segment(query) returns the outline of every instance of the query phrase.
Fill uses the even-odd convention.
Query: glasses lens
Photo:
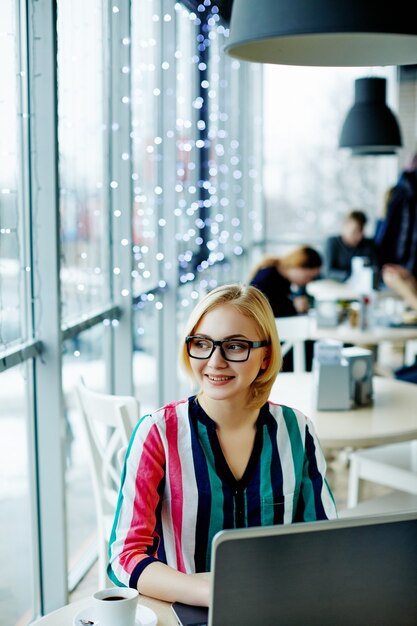
[[[196,358],[208,358],[213,349],[213,342],[209,339],[202,338],[196,337],[192,337],[187,341],[188,351],[189,355]]]
[[[247,360],[249,355],[250,347],[247,342],[238,340],[229,341],[223,342],[223,346],[222,344],[224,354],[227,360],[232,361],[242,361]]]

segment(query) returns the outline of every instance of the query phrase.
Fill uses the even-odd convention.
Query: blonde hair
[[[249,281],[252,280],[259,270],[267,267],[274,266],[278,269],[280,268],[294,268],[311,269],[320,268],[323,262],[321,257],[317,250],[306,245],[302,245],[294,249],[287,254],[279,257],[277,256],[267,256],[252,269],[249,279]]]
[[[184,330],[184,336],[194,334],[196,327],[208,312],[219,306],[227,304],[232,305],[239,312],[254,322],[262,339],[269,342],[269,363],[265,370],[261,370],[250,386],[248,408],[259,408],[268,400],[272,386],[282,365],[282,356],[279,337],[273,312],[269,302],[262,292],[255,287],[241,284],[229,284],[215,288],[203,297],[191,313]],[[186,373],[193,379],[193,373],[185,342],[180,348],[179,360]]]

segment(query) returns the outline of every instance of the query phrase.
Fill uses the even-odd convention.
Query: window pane
[[[4,626],[29,623],[35,614],[34,549],[36,532],[34,528],[34,516],[32,512],[34,489],[32,482],[34,473],[29,452],[28,409],[27,398],[28,380],[30,369],[28,365],[22,365],[1,373],[0,378],[0,534],[0,613],[0,624]]]
[[[364,209],[369,218],[369,236],[373,235],[374,220],[382,209],[384,192],[396,180],[397,156],[373,157],[352,157],[349,151],[338,149],[339,137],[344,119],[354,100],[354,79],[364,75],[363,70],[356,68],[308,68],[284,66],[265,66],[264,113],[264,129],[265,155],[264,178],[266,205],[266,231],[272,251],[277,254],[276,243],[281,241],[321,244],[327,235],[338,233],[345,213],[352,208]],[[372,73],[388,78],[387,89],[394,78],[394,68],[376,68]]]
[[[159,0],[143,0],[132,3],[132,120],[134,204],[133,203],[134,281],[133,293],[137,295],[158,284],[158,262],[156,257],[158,250],[158,209],[162,191],[159,172],[162,158],[160,133],[161,91],[161,71],[160,64],[161,26]]]
[[[211,213],[210,233],[208,239],[209,254],[208,259],[210,263],[225,263],[227,267],[223,273],[230,282],[241,278],[241,271],[243,248],[243,215],[245,211],[244,192],[245,156],[243,145],[250,155],[254,144],[245,144],[245,136],[247,129],[240,127],[239,120],[243,119],[245,100],[239,100],[238,82],[241,77],[240,63],[224,54],[223,49],[227,42],[227,32],[222,24],[218,22],[218,15],[214,14],[209,20],[210,32],[209,59],[206,94],[209,129],[208,134],[210,149],[207,176],[209,183],[209,202]],[[230,270],[234,267],[235,274]]]
[[[196,266],[202,260],[200,253],[204,243],[206,230],[205,217],[209,215],[208,202],[204,207],[202,194],[207,195],[207,190],[202,187],[202,174],[201,163],[205,158],[204,137],[207,132],[201,112],[204,104],[198,83],[199,73],[199,57],[196,52],[199,31],[198,24],[200,20],[177,2],[175,15],[176,23],[176,126],[175,130],[176,144],[176,170],[175,183],[176,199],[174,212],[178,259],[180,270],[180,281],[185,282],[193,279]]]
[[[155,304],[161,300],[163,296],[155,296],[155,300],[142,301],[136,306],[134,315],[135,347],[133,363],[134,381],[134,392],[139,402],[140,408],[140,416],[158,408],[158,385],[159,381],[157,373],[158,343],[158,332],[160,311],[155,308]]]
[[[109,230],[106,198],[111,187],[106,177],[106,101],[104,96],[106,64],[104,51],[108,41],[103,37],[105,6],[100,0],[58,0],[58,94],[61,232],[62,254],[61,278],[62,282],[63,318],[66,323],[109,302],[109,266],[108,262],[109,240]]]
[[[156,359],[158,354],[160,313],[155,308],[156,301],[161,299],[163,294],[144,293],[163,283],[163,255],[159,255],[159,233],[165,222],[160,220],[162,196],[161,178],[163,141],[161,134],[163,105],[161,60],[160,55],[163,25],[160,0],[142,0],[131,4],[132,26],[132,109],[133,179],[134,198],[133,207],[133,295],[142,297],[136,304],[133,318],[134,356],[133,366],[135,394],[139,401],[141,415],[158,407],[159,381],[156,374]]]
[[[17,8],[14,0],[5,0],[0,3],[0,49],[1,69],[0,92],[0,349],[18,339],[26,337],[24,318],[24,288],[26,269],[22,248],[24,228],[21,191],[19,178],[21,174],[20,135],[21,105],[19,93],[20,81],[25,75],[19,64],[19,40],[16,30],[17,18],[16,14]]]
[[[70,584],[83,573],[83,566],[96,549],[96,519],[92,485],[89,466],[89,452],[82,427],[81,420],[74,392],[74,387],[81,375],[88,386],[98,391],[105,392],[105,356],[103,352],[106,335],[111,330],[102,324],[82,333],[74,339],[67,340],[64,345],[63,370],[63,382],[65,406],[66,458],[66,493],[67,541]]]

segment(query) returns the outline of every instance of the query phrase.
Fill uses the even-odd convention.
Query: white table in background
[[[375,346],[382,342],[386,341],[404,343],[409,340],[417,339],[417,326],[403,327],[391,327],[377,326],[364,330],[357,328],[353,328],[346,325],[340,325],[334,328],[317,328],[315,321],[311,318],[308,331],[310,339],[336,339],[346,343],[350,343],[361,346]]]
[[[417,439],[417,385],[392,379],[375,376],[373,379],[374,401],[373,405],[349,410],[332,410],[320,411],[315,408],[313,394],[313,375],[309,373],[280,373],[271,391],[270,399],[275,402],[299,409],[314,422],[322,447],[329,450],[349,448],[359,448],[395,442]]]
[[[325,300],[329,301],[344,300],[354,300],[360,298],[360,292],[348,283],[336,281],[331,279],[321,279],[312,281],[306,285],[306,292],[317,300]]]
[[[373,349],[377,360],[378,346],[383,342],[390,342],[399,343],[404,347],[407,341],[417,339],[417,326],[403,327],[392,327],[376,326],[363,330],[344,324],[334,327],[317,328],[316,320],[311,315],[301,315],[279,318],[275,318],[279,336],[286,349],[293,346],[294,352],[294,372],[305,372],[305,364],[304,341],[311,340],[332,339],[346,343]]]

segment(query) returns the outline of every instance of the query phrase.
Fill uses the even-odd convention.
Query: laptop
[[[191,606],[197,613],[184,614],[178,621],[183,626],[206,624],[210,626],[307,626],[363,626],[377,625],[382,626],[417,626],[417,511],[412,512],[284,525],[220,531],[214,538],[212,545],[212,571],[211,610]]]

